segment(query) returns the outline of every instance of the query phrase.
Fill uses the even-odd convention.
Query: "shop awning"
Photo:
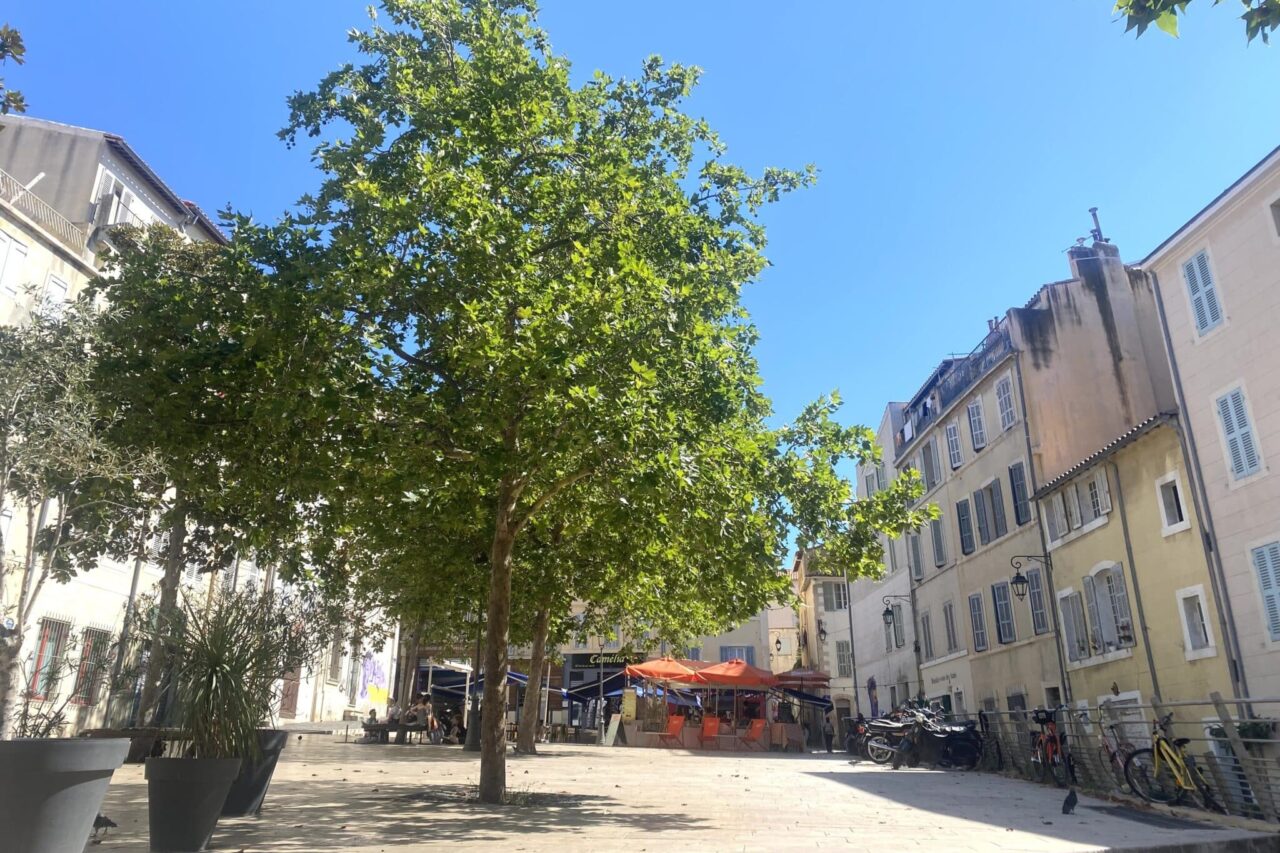
[[[783,688],[782,692],[787,695],[797,699],[802,703],[818,706],[829,710],[834,706],[829,698],[808,693],[792,688]]]
[[[703,668],[698,674],[705,683],[712,686],[743,687],[769,687],[777,684],[777,679],[771,672],[753,666],[740,659],[735,659]]]
[[[815,670],[797,667],[777,675],[777,682],[779,686],[799,689],[812,688],[824,688],[829,685],[830,677],[827,673]]]

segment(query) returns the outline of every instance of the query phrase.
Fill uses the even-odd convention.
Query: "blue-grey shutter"
[[[1014,505],[1015,523],[1019,525],[1027,523],[1030,519],[1030,512],[1024,468],[1023,463],[1017,463],[1008,469],[1011,487],[1011,494]]]
[[[1253,550],[1252,555],[1255,568],[1258,574],[1264,614],[1271,641],[1280,641],[1280,542],[1272,542]]]
[[[995,539],[1007,534],[1007,523],[1001,486],[1001,482],[997,479],[991,485],[991,505]]]
[[[1242,389],[1237,388],[1217,400],[1217,404],[1227,446],[1230,466],[1235,479],[1240,479],[1258,471],[1261,464],[1251,424],[1249,420]]]
[[[968,500],[962,500],[956,503],[957,511],[957,516],[962,552],[966,554],[972,553],[975,549],[974,536],[969,504]]]
[[[985,545],[992,541],[985,493],[981,490],[973,493],[974,510],[978,529],[980,544]]]
[[[1214,280],[1208,264],[1206,251],[1201,251],[1182,266],[1190,294],[1194,320],[1198,334],[1202,334],[1218,325],[1223,318]]]

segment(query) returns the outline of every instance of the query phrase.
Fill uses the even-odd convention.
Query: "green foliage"
[[[4,64],[7,60],[12,60],[17,66],[25,63],[25,46],[20,32],[7,24],[0,25],[0,64]],[[5,88],[4,80],[0,77],[0,114],[7,114],[11,112],[22,113],[26,111],[26,104],[21,92]]]
[[[1127,21],[1126,31],[1136,29],[1139,37],[1153,24],[1174,38],[1178,36],[1178,16],[1184,14],[1190,0],[1116,0],[1115,11],[1125,16]],[[1245,23],[1246,35],[1249,42],[1259,36],[1264,43],[1269,43],[1269,34],[1280,26],[1280,0],[1238,0],[1243,8],[1241,18]],[[1223,0],[1213,0],[1213,5],[1217,5]]]
[[[256,730],[269,723],[281,674],[311,664],[331,629],[308,600],[269,589],[261,592],[251,587],[232,591],[217,589],[207,598],[203,591],[184,597],[180,610],[166,610],[153,605],[140,608],[136,637],[159,641],[174,652],[177,695],[177,724],[194,757],[223,758],[256,756],[259,748]]]

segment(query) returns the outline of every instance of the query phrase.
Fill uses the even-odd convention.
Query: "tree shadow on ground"
[[[511,805],[493,806],[477,802],[474,785],[462,783],[379,784],[373,776],[350,781],[314,780],[273,782],[261,816],[220,819],[210,850],[295,851],[343,850],[364,846],[388,847],[461,842],[509,845],[513,836],[557,836],[561,844],[578,832],[607,827],[616,829],[619,837],[630,832],[649,832],[680,826],[696,828],[703,822],[683,814],[651,812],[640,814],[626,812],[623,803],[611,797],[528,790],[517,783],[507,786]],[[123,824],[103,845],[89,850],[146,849],[146,786],[135,784],[118,788],[103,809],[142,817]],[[551,842],[541,839],[538,846],[549,846]]]

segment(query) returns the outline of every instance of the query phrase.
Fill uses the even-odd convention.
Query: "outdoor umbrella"
[[[777,677],[769,671],[755,667],[740,659],[735,659],[706,667],[699,672],[700,680],[708,684],[735,687],[771,687],[778,683]]]
[[[701,683],[703,680],[698,671],[689,662],[676,660],[670,657],[664,657],[642,663],[625,666],[624,672],[628,677],[639,678],[655,681],[690,683]]]
[[[817,670],[807,669],[797,667],[777,675],[777,682],[778,686],[804,690],[810,688],[824,688],[829,686],[830,676],[826,673]]]

